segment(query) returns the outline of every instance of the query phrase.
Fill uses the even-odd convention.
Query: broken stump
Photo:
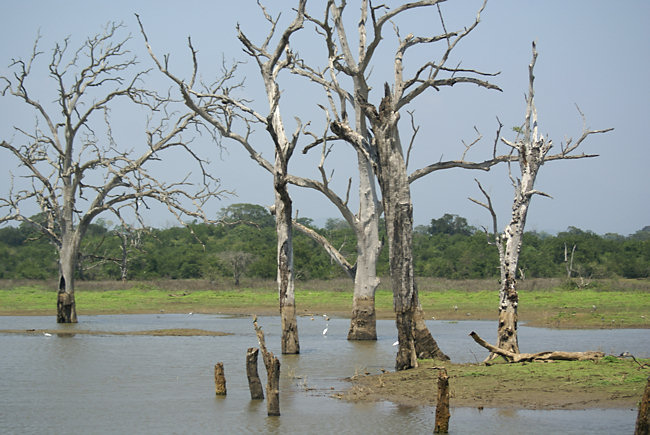
[[[636,424],[635,431],[634,435],[650,435],[650,377],[648,377],[644,393],[639,405],[639,409]]]
[[[258,356],[259,348],[248,348],[246,356],[246,370],[251,398],[253,400],[257,400],[264,399],[263,388],[258,373]]]
[[[449,404],[449,378],[445,368],[439,368],[437,401],[435,415],[435,422],[434,433],[439,433],[446,434],[449,430],[449,421],[450,417]]]
[[[216,395],[227,395],[226,385],[226,381],[224,371],[223,362],[218,362],[220,363],[215,364],[214,369],[215,391]]]

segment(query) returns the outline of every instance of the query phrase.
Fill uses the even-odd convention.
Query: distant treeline
[[[101,220],[92,225],[84,238],[78,272],[79,279],[98,280],[127,278],[140,280],[201,278],[213,280],[241,276],[273,279],[276,274],[276,255],[274,219],[264,207],[250,204],[235,204],[221,210],[220,215],[223,224],[213,225],[195,223],[182,227],[138,229],[114,227]],[[533,232],[525,233],[520,262],[521,273],[528,278],[569,276],[586,278],[650,278],[650,226],[626,237],[616,234],[599,235],[570,226],[566,231],[555,235]],[[483,231],[468,225],[466,219],[455,215],[447,214],[425,226],[418,226],[414,232],[415,275],[456,279],[499,278],[498,251]],[[57,257],[52,245],[27,225],[0,228],[0,279],[48,279],[57,277]],[[343,272],[316,242],[296,230],[294,236],[295,271],[298,279],[325,279],[343,276]],[[329,219],[323,228],[316,228],[310,219],[301,217],[300,222],[315,229],[322,234],[353,263],[356,256],[355,234],[344,220]],[[378,267],[378,274],[388,275],[388,254],[384,248]]]

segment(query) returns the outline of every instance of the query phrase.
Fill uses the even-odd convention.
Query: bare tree
[[[218,254],[219,258],[231,268],[235,286],[239,286],[241,277],[244,273],[249,265],[255,260],[255,256],[250,253],[242,251],[223,251]]]
[[[75,51],[67,39],[53,48],[46,67],[57,97],[53,107],[31,93],[37,64],[44,56],[38,49],[39,37],[28,60],[14,60],[11,65],[14,69],[13,77],[0,77],[7,84],[1,94],[15,97],[36,113],[37,122],[33,132],[18,126],[14,127],[22,139],[1,140],[0,146],[16,158],[27,182],[15,185],[12,175],[9,195],[0,200],[0,207],[3,211],[0,223],[14,220],[28,223],[46,235],[57,248],[59,259],[59,279],[57,303],[57,322],[78,322],[74,292],[74,274],[81,241],[92,220],[103,212],[112,212],[123,223],[128,210],[140,220],[140,209],[147,206],[145,199],[159,201],[180,219],[184,215],[205,218],[200,207],[218,192],[214,190],[215,180],[205,171],[205,162],[188,145],[190,140],[181,133],[197,124],[196,113],[172,113],[169,99],[140,87],[144,71],[135,70],[137,62],[127,48],[128,37],[119,40],[120,24],[109,23],[102,33],[89,38]],[[120,149],[111,129],[110,109],[119,98],[127,99],[136,114],[145,109],[149,114],[140,155],[133,150]],[[191,193],[189,177],[170,184],[158,178],[147,169],[148,163],[160,159],[165,151],[172,148],[184,150],[189,158],[198,164],[202,186]],[[30,202],[38,205],[46,219],[41,223],[24,214],[21,207]]]
[[[350,143],[369,163],[379,183],[387,229],[391,276],[399,344],[395,368],[401,370],[417,366],[416,342],[429,342],[430,346],[436,345],[421,317],[413,268],[412,240],[413,210],[410,193],[410,181],[418,177],[409,177],[407,170],[407,154],[402,146],[398,125],[401,110],[425,91],[459,83],[470,83],[489,89],[499,88],[480,78],[484,74],[477,71],[445,66],[450,54],[459,42],[477,26],[479,18],[470,26],[459,32],[447,32],[443,23],[443,33],[434,36],[416,37],[411,34],[402,39],[397,28],[398,46],[394,56],[393,85],[385,84],[383,97],[378,105],[369,104],[368,69],[382,37],[384,26],[403,13],[420,8],[437,6],[439,1],[417,1],[401,5],[382,14],[377,14],[384,6],[373,7],[369,1],[361,1],[362,16],[358,23],[359,34],[358,53],[354,56],[345,31],[342,16],[346,3],[337,6],[335,1],[330,0],[323,21],[311,20],[319,25],[328,47],[329,63],[324,73],[300,64],[306,76],[323,86],[328,95],[332,120],[331,131],[338,137]],[[447,44],[440,59],[422,64],[410,79],[404,76],[404,56],[409,48],[436,43],[442,42]],[[347,111],[347,102],[351,102],[356,113],[355,124],[351,124]],[[352,80],[354,89],[347,92],[339,74]],[[365,130],[360,121],[364,117],[370,128]],[[373,34],[368,43],[368,31]]]
[[[296,10],[295,18],[279,35],[276,47],[269,47],[276,34],[278,19],[272,18],[264,7],[260,6],[270,26],[269,33],[260,46],[254,44],[238,26],[237,31],[245,53],[255,60],[265,87],[269,108],[267,115],[263,115],[253,109],[245,98],[235,98],[234,93],[241,87],[241,83],[235,81],[236,64],[211,84],[197,83],[198,64],[197,53],[189,39],[189,46],[193,61],[193,71],[191,79],[186,82],[169,72],[167,56],[162,63],[155,55],[141,23],[140,27],[150,54],[161,72],[177,84],[187,106],[195,113],[217,129],[221,136],[238,142],[266,169],[274,175],[275,202],[271,210],[276,220],[277,246],[277,275],[282,332],[282,354],[296,354],[300,351],[295,305],[292,228],[292,202],[288,189],[289,179],[288,164],[300,137],[302,122],[296,117],[297,127],[291,136],[287,135],[280,108],[281,92],[278,83],[279,74],[290,67],[295,58],[288,45],[291,36],[303,27],[306,0],[301,0]],[[262,158],[259,152],[251,143],[252,126],[257,123],[262,124],[272,140],[276,157],[273,164]],[[240,126],[243,133],[236,132]]]
[[[537,121],[537,114],[534,98],[534,68],[538,54],[535,42],[532,43],[532,59],[529,65],[529,88],[526,100],[527,107],[524,124],[519,136],[514,142],[501,138],[502,142],[512,149],[519,164],[520,176],[515,179],[511,172],[510,177],[514,190],[514,198],[510,222],[502,233],[498,234],[496,217],[490,197],[478,182],[479,187],[487,201],[471,200],[488,209],[492,215],[494,240],[499,252],[500,266],[499,318],[497,347],[513,353],[519,353],[517,333],[518,310],[518,296],[516,278],[525,225],[532,197],[538,195],[549,197],[546,193],[535,189],[535,180],[542,165],[549,161],[597,157],[593,154],[573,153],[591,134],[610,132],[612,128],[601,130],[591,130],[586,127],[584,115],[580,112],[583,119],[583,132],[575,143],[571,138],[561,148],[559,153],[552,155],[548,154],[552,147],[552,141],[540,134]]]

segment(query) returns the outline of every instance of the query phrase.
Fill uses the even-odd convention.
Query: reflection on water
[[[345,339],[350,320],[330,318],[328,334],[323,337],[324,319],[299,318],[301,355],[281,355],[281,417],[266,417],[266,402],[250,400],[245,371],[246,349],[257,345],[251,319],[247,317],[161,314],[151,315],[82,316],[77,325],[56,325],[54,317],[0,317],[0,329],[58,329],[66,334],[53,336],[0,334],[0,432],[5,433],[301,433],[432,433],[434,408],[399,406],[391,403],[349,404],[329,397],[347,386],[343,378],[359,373],[379,373],[381,369],[392,370],[396,350],[392,345],[396,337],[393,321],[378,321],[378,342],[350,342]],[[637,410],[537,411],[452,408],[451,433],[503,433],[507,434],[546,433],[632,433]],[[627,350],[638,356],[649,357],[650,341],[646,330],[568,331],[524,327],[519,330],[523,352],[551,349],[598,350],[617,354]],[[428,324],[442,349],[458,362],[481,361],[487,354],[466,335],[472,330],[493,342],[496,327],[493,322],[468,321],[453,323],[436,321]],[[123,336],[74,334],[74,330],[115,331],[140,331],[166,328],[194,328],[234,333],[229,336],[183,337]],[[258,320],[265,332],[270,350],[279,355],[280,318],[262,317]],[[224,362],[228,393],[226,397],[214,396],[213,368],[216,362]],[[260,374],[265,384],[265,373],[260,357]]]

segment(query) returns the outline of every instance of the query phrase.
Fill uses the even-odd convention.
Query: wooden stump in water
[[[267,373],[267,412],[268,416],[280,416],[279,397],[280,363],[278,359],[272,352],[268,351],[265,344],[264,333],[257,323],[257,317],[254,315],[253,323],[257,336]]]
[[[280,364],[279,360],[270,351],[270,365],[267,365],[267,371],[268,375],[267,384],[267,412],[268,416],[280,416],[279,395]]]
[[[450,412],[449,409],[449,386],[448,375],[445,368],[439,368],[437,402],[435,414],[435,424],[434,433],[448,433],[449,427]]]
[[[259,348],[248,348],[246,356],[246,369],[250,392],[252,400],[264,399],[264,395],[263,390],[260,379],[258,373],[258,356]]]
[[[214,368],[215,390],[216,395],[227,395],[226,385],[226,381],[224,371],[223,362],[218,362],[220,363],[215,364]]]
[[[650,435],[650,376],[647,381],[646,387],[642,398],[639,407],[635,430],[635,435]]]

